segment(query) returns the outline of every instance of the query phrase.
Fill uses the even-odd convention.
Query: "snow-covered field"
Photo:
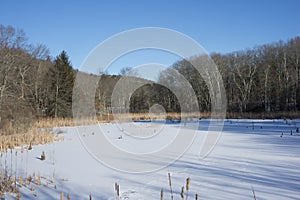
[[[33,150],[20,153],[20,149],[2,154],[1,165],[3,170],[12,166],[12,173],[20,174],[24,177],[34,173],[41,176],[41,185],[32,182],[30,186],[19,188],[23,199],[59,199],[61,193],[70,194],[71,199],[89,199],[89,194],[95,199],[116,199],[116,193],[113,189],[116,181],[120,186],[120,199],[160,199],[160,190],[164,188],[164,199],[171,199],[167,173],[171,174],[174,199],[180,199],[181,186],[185,186],[187,176],[191,178],[191,182],[189,194],[189,199],[195,199],[195,193],[199,194],[199,199],[254,199],[252,188],[255,192],[256,198],[260,200],[267,199],[300,199],[300,133],[296,133],[296,127],[300,128],[300,120],[238,120],[234,119],[225,121],[221,137],[211,153],[204,159],[199,158],[198,152],[210,120],[199,120],[198,138],[188,150],[178,159],[169,165],[158,163],[159,159],[141,161],[137,159],[134,163],[142,162],[139,167],[155,167],[161,165],[161,169],[150,172],[140,173],[133,173],[125,172],[129,166],[130,161],[120,157],[111,158],[118,167],[111,168],[104,162],[99,161],[95,155],[88,151],[87,142],[103,145],[97,142],[104,132],[109,141],[120,148],[137,155],[164,147],[166,141],[170,141],[178,128],[179,124],[175,123],[166,123],[136,122],[144,134],[142,139],[133,139],[125,132],[130,129],[131,124],[122,124],[121,128],[115,124],[102,124],[98,126],[59,128],[65,140],[46,145],[33,146]],[[47,156],[45,162],[39,159],[43,150]],[[6,194],[6,199],[15,199],[14,195]],[[114,156],[104,150],[104,155]],[[29,190],[34,185],[34,191]],[[54,182],[51,181],[54,174]]]

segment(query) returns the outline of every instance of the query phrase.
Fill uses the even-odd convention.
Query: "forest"
[[[76,73],[85,73],[74,69],[68,56],[67,52],[63,51],[53,59],[47,46],[29,44],[25,31],[9,26],[0,25],[0,129],[10,126],[16,126],[28,123],[31,119],[48,118],[72,118],[72,94]],[[284,41],[280,41],[226,54],[214,53],[210,55],[216,64],[222,76],[227,98],[227,112],[240,114],[249,113],[287,113],[287,116],[299,116],[300,104],[300,36]],[[147,112],[153,104],[161,104],[167,112],[180,112],[180,106],[176,97],[169,89],[161,85],[159,81],[170,81],[167,74],[162,73],[157,83],[147,84],[137,89],[130,98],[130,112],[135,113]],[[188,80],[196,94],[201,112],[209,112],[211,104],[208,89],[203,79],[188,60],[179,60],[169,67],[181,73]],[[98,114],[105,114],[111,112],[111,97],[113,88],[122,75],[102,74],[95,95],[95,107]],[[100,75],[86,74],[86,76],[96,77]],[[192,59],[201,59],[201,57],[195,57]]]

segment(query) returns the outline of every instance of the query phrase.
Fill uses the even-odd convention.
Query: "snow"
[[[204,139],[210,120],[190,120],[188,124],[152,122],[148,121],[116,124],[110,123],[92,126],[78,127],[66,127],[56,128],[63,131],[64,140],[50,144],[34,146],[32,150],[21,153],[19,149],[13,150],[12,155],[10,151],[2,155],[1,166],[10,165],[12,159],[12,173],[23,174],[40,174],[42,183],[39,187],[36,183],[19,188],[23,199],[59,199],[60,193],[70,194],[71,199],[88,199],[90,193],[94,199],[117,199],[114,189],[115,181],[120,185],[120,199],[159,199],[161,188],[164,188],[164,199],[171,199],[168,181],[168,172],[171,176],[174,199],[180,199],[181,186],[185,186],[186,177],[191,177],[189,199],[194,199],[195,193],[199,194],[199,199],[254,199],[252,189],[253,188],[257,199],[300,199],[300,134],[296,132],[296,127],[300,127],[300,120],[243,120],[231,119],[225,121],[222,134],[212,152],[205,158],[199,157],[199,150]],[[160,156],[159,152],[175,141],[178,134],[183,129],[188,137],[187,141],[180,139],[189,149],[179,146],[178,149],[170,149]],[[119,150],[120,157],[109,151],[109,145]],[[47,156],[45,162],[39,159],[43,150]],[[15,195],[6,193],[6,199],[15,199]],[[149,153],[158,157],[146,157]],[[55,179],[53,184],[51,181],[53,174]],[[34,191],[29,190],[31,186],[35,187]],[[194,127],[198,126],[197,131],[190,127]],[[104,138],[110,142],[103,143]],[[168,154],[172,158],[165,158]],[[100,148],[101,152],[97,152]]]

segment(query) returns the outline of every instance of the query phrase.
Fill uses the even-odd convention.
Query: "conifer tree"
[[[52,93],[53,91],[52,102],[53,102],[50,114],[54,117],[71,117],[72,115],[72,94],[74,82],[74,71],[69,60],[69,58],[66,52],[62,50],[61,54],[58,55],[54,61],[54,65],[51,71],[52,83]]]

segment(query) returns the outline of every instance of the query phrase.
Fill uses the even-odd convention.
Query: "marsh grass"
[[[56,140],[60,140],[63,138],[58,138],[57,136],[50,132],[42,132],[32,131],[32,132],[16,134],[8,135],[0,135],[0,152],[2,152],[6,151],[10,149],[15,149],[13,148],[29,145],[28,150],[32,149],[32,145],[45,144],[50,143]]]
[[[69,119],[56,119],[44,118],[46,119],[37,120],[33,122],[27,124],[27,127],[22,128],[23,125],[13,126],[11,124],[0,129],[0,152],[4,152],[10,149],[15,149],[13,148],[19,147],[24,148],[26,145],[27,150],[31,150],[33,145],[46,144],[62,140],[63,138],[58,136],[58,135],[53,133],[52,128],[55,127],[66,126],[70,126],[74,125],[73,120]]]
[[[54,141],[64,139],[56,134],[55,134],[48,130],[39,130],[37,127],[39,126],[32,126],[22,132],[18,129],[20,132],[11,131],[10,134],[5,133],[1,132],[0,137],[0,198],[4,198],[4,193],[10,193],[15,195],[15,199],[20,199],[23,197],[18,189],[24,187],[33,192],[35,189],[34,185],[39,187],[51,181],[49,180],[42,181],[40,175],[36,176],[35,173],[31,174],[28,174],[28,152],[32,149],[34,145],[51,143]],[[46,158],[44,152],[41,157],[41,160]]]
[[[4,198],[4,193],[9,193],[14,194],[14,195],[16,199],[21,199],[22,196],[19,189],[23,187],[24,187],[33,192],[35,189],[34,185],[39,186],[40,186],[45,183],[43,183],[40,176],[36,177],[35,173],[32,174],[28,176],[26,175],[24,179],[23,177],[24,173],[25,173],[23,169],[21,170],[20,171],[19,167],[26,167],[22,165],[17,166],[19,165],[16,161],[18,158],[18,156],[27,156],[23,153],[18,153],[19,149],[14,152],[11,150],[5,152],[1,152],[0,167],[0,198]],[[15,161],[15,162],[16,167],[12,167],[11,163]],[[47,179],[46,182],[48,181]]]

